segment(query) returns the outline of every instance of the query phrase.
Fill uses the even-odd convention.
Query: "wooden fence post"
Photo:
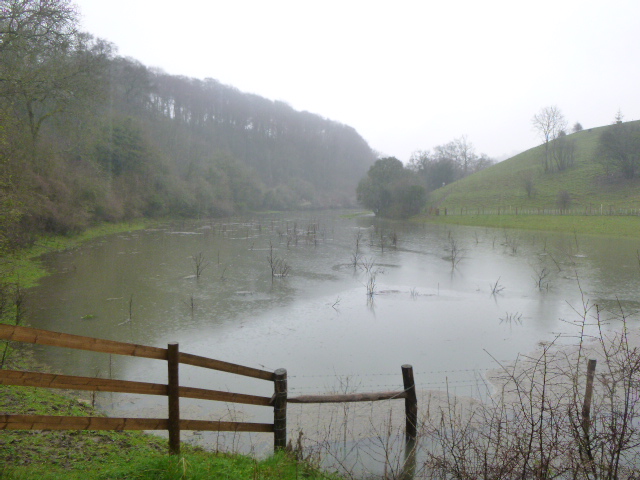
[[[582,410],[582,428],[586,438],[588,438],[588,436],[590,425],[590,414],[593,389],[593,384],[596,366],[596,360],[591,358],[588,362],[587,373],[587,378],[585,394]]]
[[[286,369],[281,368],[274,371],[274,386],[275,390],[274,401],[274,451],[286,448],[287,437],[286,433],[287,386],[287,373]]]
[[[179,344],[174,342],[168,344],[167,352],[168,370],[168,383],[167,387],[168,403],[168,411],[169,453],[177,456],[180,452],[180,418],[179,395]]]
[[[407,395],[405,398],[406,426],[406,442],[415,441],[417,434],[417,398],[413,373],[413,369],[411,365],[406,364],[402,366],[402,372],[404,388]]]
[[[405,401],[406,424],[405,439],[404,464],[402,469],[400,478],[403,480],[413,480],[415,475],[416,465],[416,449],[417,427],[417,398],[413,373],[413,369],[411,365],[406,364],[402,366],[402,372],[404,389],[406,394]]]

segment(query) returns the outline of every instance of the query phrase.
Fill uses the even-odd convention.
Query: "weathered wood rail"
[[[289,403],[307,404],[332,403],[371,402],[398,399],[405,399],[405,411],[406,423],[405,434],[407,442],[414,442],[417,435],[417,398],[412,365],[402,365],[402,371],[404,390],[398,391],[345,394],[331,395],[306,395],[294,397],[288,399]]]
[[[405,432],[404,461],[399,478],[403,480],[414,480],[416,465],[416,445],[418,421],[417,408],[417,397],[412,365],[402,365],[402,373],[404,390],[396,391],[361,393],[329,395],[305,395],[289,398],[287,402],[302,404],[337,403],[368,402],[401,399],[405,399]],[[274,438],[278,438],[278,428],[274,432]],[[284,373],[284,377],[286,382],[286,370]],[[280,440],[286,443],[286,438]],[[285,397],[285,409],[287,400]]]
[[[167,384],[110,379],[0,369],[0,384],[33,387],[166,396],[168,400],[168,418],[122,418],[0,414],[0,429],[31,430],[167,430],[169,434],[169,451],[173,454],[180,453],[180,431],[185,430],[251,432],[274,433],[274,450],[285,448],[287,444],[287,403],[339,403],[404,399],[406,416],[406,439],[405,454],[411,463],[417,432],[417,399],[412,367],[408,365],[402,365],[404,391],[363,393],[343,395],[307,395],[289,398],[287,394],[287,372],[284,368],[272,372],[180,352],[177,343],[169,343],[167,349],[74,335],[26,327],[5,325],[0,324],[0,339],[5,340],[167,361]],[[273,382],[275,392],[269,397],[183,386],[179,384],[179,364],[190,365]],[[191,420],[180,419],[180,397],[271,407],[274,413],[274,423]]]
[[[180,352],[177,343],[170,343],[166,349],[67,334],[19,326],[0,325],[0,339],[21,342],[160,360],[166,361],[168,368],[168,383],[163,384],[8,370],[0,370],[0,384],[48,388],[128,393],[166,396],[168,400],[168,418],[119,418],[25,415],[0,415],[0,429],[59,430],[167,430],[169,434],[169,450],[173,455],[180,452],[180,430],[251,432],[274,432],[274,424],[242,422],[192,420],[180,419],[179,398],[190,398],[273,407],[273,397],[266,397],[183,386],[179,386],[179,363],[275,382],[275,373]]]

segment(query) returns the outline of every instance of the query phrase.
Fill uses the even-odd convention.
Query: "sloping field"
[[[427,208],[438,207],[441,215],[446,207],[448,214],[475,213],[506,213],[527,212],[540,213],[544,210],[560,208],[559,196],[568,197],[569,210],[573,213],[637,213],[633,209],[640,209],[640,179],[626,180],[615,174],[607,175],[604,166],[598,162],[597,151],[599,136],[608,126],[585,130],[570,135],[566,138],[575,141],[575,164],[563,172],[545,173],[543,167],[544,146],[538,146],[484,170],[432,192]]]

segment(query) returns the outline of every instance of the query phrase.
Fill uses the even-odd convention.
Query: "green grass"
[[[597,152],[600,134],[609,126],[605,126],[571,134],[568,138],[575,141],[575,165],[564,171],[545,173],[542,164],[544,147],[540,145],[484,170],[432,192],[425,212],[439,208],[439,216],[417,216],[413,221],[505,228],[512,228],[640,238],[640,217],[634,215],[640,214],[640,179],[625,180],[616,175],[608,177],[602,164],[598,163]],[[570,197],[570,204],[564,215],[549,214],[552,209],[558,214],[558,196],[561,191],[567,191]],[[533,183],[534,193],[529,195],[525,186],[527,179]],[[631,216],[597,215],[610,212],[627,214]]]
[[[114,456],[106,455],[101,462],[85,462],[76,464],[56,465],[33,464],[29,466],[7,467],[0,471],[0,479],[23,479],[56,480],[63,478],[73,480],[93,479],[98,480],[226,480],[291,480],[298,479],[321,480],[338,479],[338,477],[321,471],[307,464],[297,461],[285,453],[279,453],[265,460],[258,461],[248,456],[218,453],[193,452],[178,456],[172,456],[155,452],[143,453],[138,450],[128,454],[130,443],[115,441],[120,453],[113,452]]]
[[[22,431],[0,430],[0,479],[26,479],[51,480],[63,478],[68,479],[230,479],[339,479],[295,458],[283,452],[261,461],[242,455],[211,453],[183,444],[183,456],[168,456],[168,440],[138,432],[56,431]],[[27,387],[0,386],[0,413],[85,416],[101,415],[84,402],[48,390]]]
[[[29,288],[35,286],[39,280],[48,274],[39,257],[47,253],[68,250],[76,247],[89,240],[107,235],[138,230],[150,226],[148,221],[141,220],[134,222],[127,222],[112,224],[105,224],[91,228],[79,234],[66,236],[44,237],[35,242],[34,246],[0,257],[0,277],[4,283],[20,284],[21,288]]]
[[[372,211],[360,211],[358,212],[340,215],[340,218],[350,219],[357,218],[363,216],[370,215]]]
[[[557,208],[558,192],[567,191],[571,198],[571,208],[581,212],[590,208],[594,211],[613,209],[640,209],[640,179],[628,180],[607,176],[603,167],[597,160],[597,151],[599,136],[606,127],[600,127],[571,134],[567,138],[575,141],[576,149],[574,166],[562,172],[545,173],[542,167],[543,146],[533,148],[484,170],[439,189],[431,193],[428,206],[458,212],[461,208],[471,212],[512,208],[537,210]],[[535,189],[535,194],[529,197],[524,186],[527,179],[531,180]]]
[[[595,216],[573,215],[444,215],[439,216],[415,217],[412,221],[432,223],[489,227],[571,233],[636,238],[640,238],[640,216]]]

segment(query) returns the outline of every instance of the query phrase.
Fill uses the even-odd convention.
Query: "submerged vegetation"
[[[576,127],[570,136],[561,129],[544,131],[544,144],[494,166],[486,155],[476,155],[466,136],[436,148],[434,153],[417,151],[408,167],[393,157],[376,160],[369,146],[351,127],[225,86],[213,79],[199,80],[166,74],[116,54],[115,46],[78,31],[78,11],[69,0],[5,2],[0,15],[0,258],[0,321],[20,326],[25,320],[24,293],[44,271],[34,258],[45,252],[69,248],[92,236],[144,227],[146,218],[224,216],[243,211],[352,206],[356,198],[378,216],[406,218],[426,210],[434,214],[418,221],[573,232],[577,251],[579,233],[640,237],[639,129],[637,122],[587,130]],[[443,402],[424,405],[418,454],[417,478],[577,478],[592,479],[637,478],[640,459],[638,425],[638,340],[628,330],[626,311],[614,318],[621,326],[617,333],[605,335],[600,308],[585,303],[578,323],[578,343],[567,349],[558,338],[511,365],[498,364],[498,373],[488,377],[487,401],[463,403],[447,392]],[[195,478],[262,479],[335,478],[298,457],[333,456],[336,440],[304,445],[301,431],[298,449],[261,461],[238,455],[205,452],[187,446],[184,457],[167,456],[165,441],[137,433],[3,432],[0,436],[0,478]],[[86,403],[40,390],[2,386],[0,390],[1,412],[96,415]],[[374,309],[374,297],[395,292],[383,289],[383,271],[372,257],[366,257],[363,232],[358,230],[348,266],[356,278],[360,268],[369,308]],[[544,247],[544,256],[531,265],[532,288],[541,296],[552,290],[562,267]],[[299,230],[297,224],[278,233],[283,250],[305,244],[316,248],[326,237],[315,222]],[[386,478],[396,478],[401,460],[393,458],[393,433],[389,419],[388,428],[376,430],[371,438],[381,446]],[[450,234],[442,247],[452,278],[463,269],[472,248]],[[298,274],[270,242],[266,261],[272,285]],[[397,232],[374,228],[369,237],[369,251],[399,250]],[[585,360],[592,355],[600,361],[590,413],[585,414]],[[190,256],[195,278],[203,282],[214,267],[203,250]],[[27,361],[28,353],[13,356],[15,345],[0,342],[0,368]],[[509,256],[519,255],[519,237],[505,233],[502,245]],[[508,290],[498,275],[488,287],[494,302]],[[513,326],[523,323],[523,313],[508,310],[498,321]],[[340,440],[346,451],[349,408],[345,408]],[[133,297],[130,293],[125,323],[133,324]],[[409,292],[414,302],[421,296],[415,287]],[[189,306],[193,317],[196,303],[192,293]],[[85,313],[81,320],[96,319],[95,313]],[[356,475],[342,464],[344,475]],[[339,296],[330,307],[337,311]]]
[[[627,378],[635,378],[634,336],[609,338],[611,365],[591,343],[600,339],[592,327],[600,322],[601,312],[587,304],[576,328],[584,324],[586,334],[582,352],[577,356],[581,344],[570,350],[565,344],[575,342],[564,337],[543,345],[541,351],[519,358],[515,365],[497,364],[499,372],[478,380],[477,389],[486,388],[486,404],[459,398],[446,392],[422,392],[419,410],[420,424],[415,479],[478,478],[485,472],[503,472],[501,478],[553,478],[554,472],[575,473],[575,478],[616,478],[607,475],[616,468],[630,478],[637,473],[635,451],[628,446],[637,441],[635,430],[615,431],[634,424],[637,407],[633,396],[625,394]],[[544,297],[573,273],[576,258],[586,243],[576,234],[566,240],[562,254],[541,235],[527,237],[516,232],[479,229],[465,237],[460,230],[410,228],[406,232],[398,222],[352,220],[344,237],[324,234],[326,228],[316,220],[302,223],[283,216],[281,221],[206,223],[203,235],[183,235],[193,241],[189,249],[180,249],[179,262],[186,274],[199,262],[203,273],[199,282],[205,289],[214,274],[218,235],[239,246],[244,255],[254,255],[258,269],[269,276],[268,259],[284,255],[295,265],[290,278],[275,282],[276,289],[305,275],[297,255],[312,256],[328,242],[344,245],[341,270],[360,284],[359,293],[370,309],[381,308],[393,291],[388,278],[394,274],[394,258],[411,253],[405,247],[419,248],[415,240],[439,231],[429,239],[446,274],[451,266],[451,277],[465,275],[478,253],[492,249],[509,258],[527,257],[531,271],[525,274],[528,295]],[[4,477],[11,478],[199,478],[334,478],[283,455],[263,463],[247,457],[205,453],[187,448],[185,457],[167,457],[165,440],[145,446],[144,437],[135,435],[49,432],[45,435],[8,432],[21,441],[7,444],[6,452],[25,451],[34,461],[13,457],[5,463]],[[384,466],[385,479],[401,479],[403,418],[390,418],[393,407],[384,403],[380,411],[369,405],[340,406],[337,413],[327,415],[328,432],[304,430],[298,453],[306,458],[334,460],[344,478],[367,479],[345,455],[372,458]],[[584,397],[585,360],[596,351],[598,364],[589,440],[575,426]],[[514,292],[513,280],[492,271],[489,285],[481,284],[481,295],[497,302]],[[502,309],[493,320],[513,329],[530,322],[526,311]],[[38,410],[49,405],[49,394],[26,389],[24,406]],[[444,301],[433,285],[432,294],[419,293],[417,288],[397,294],[411,296],[411,302]],[[364,425],[367,442],[352,436],[354,417]],[[87,409],[73,400],[70,407],[56,405],[56,414],[64,414],[68,408]],[[585,453],[585,463],[577,464],[583,445],[588,445],[592,453]],[[630,414],[624,418],[619,415],[627,400]],[[356,321],[352,306],[348,304],[350,323]],[[59,448],[77,444],[77,449],[70,453]],[[83,460],[83,448],[96,449]],[[116,456],[116,449],[127,449],[127,455]],[[392,329],[402,324],[401,318],[394,318]],[[298,432],[290,426],[289,436],[295,439]],[[337,310],[340,298],[327,308]],[[633,372],[630,377],[623,371],[628,367]],[[633,347],[625,352],[624,341]],[[0,440],[13,439],[3,433]],[[42,402],[38,408],[29,402]]]

